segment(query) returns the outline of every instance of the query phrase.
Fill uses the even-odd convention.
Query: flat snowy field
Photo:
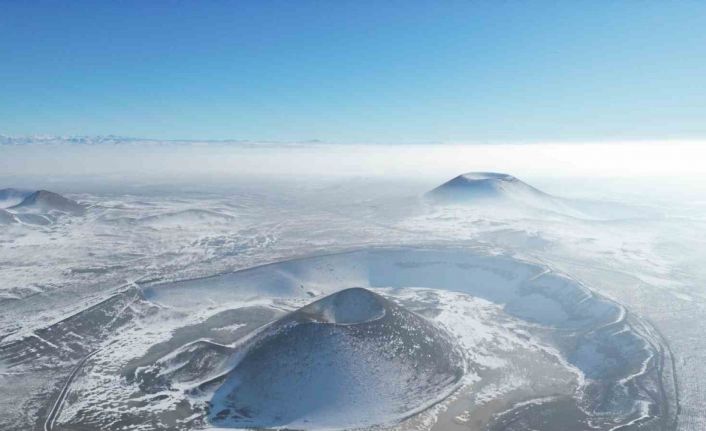
[[[648,197],[649,186],[591,195],[587,183],[572,196],[571,186],[543,178],[532,185],[563,196],[601,200],[600,215],[583,216],[534,207],[521,209],[434,205],[421,196],[439,183],[419,179],[313,178],[145,183],[97,179],[30,183],[31,179],[12,177],[8,186],[44,187],[87,205],[85,215],[61,218],[49,225],[0,224],[0,424],[2,429],[78,429],[82,426],[116,429],[149,429],[166,424],[178,429],[199,428],[218,423],[194,408],[214,393],[185,394],[192,380],[168,390],[156,386],[137,395],[136,368],[163,367],[164,357],[149,350],[162,342],[165,355],[199,338],[182,332],[187,327],[201,327],[213,342],[219,332],[242,335],[324,295],[348,287],[364,286],[425,316],[464,345],[466,366],[462,387],[443,403],[394,425],[384,411],[379,422],[405,429],[472,429],[494,423],[495,429],[516,429],[501,416],[510,407],[529,412],[538,403],[559,403],[583,389],[607,359],[596,353],[572,352],[553,331],[568,330],[560,321],[538,321],[543,312],[559,316],[545,300],[512,302],[513,296],[494,297],[479,287],[462,289],[483,274],[471,272],[454,285],[447,269],[430,267],[436,280],[425,280],[424,271],[404,280],[368,269],[360,273],[350,261],[331,263],[331,278],[302,268],[277,267],[277,274],[290,277],[254,283],[264,290],[242,297],[215,294],[224,286],[238,286],[239,270],[303,258],[380,250],[455,250],[452,258],[438,257],[471,267],[484,259],[505,259],[502,264],[488,264],[500,279],[482,279],[486,287],[517,279],[529,284],[533,277],[565,277],[574,286],[589,289],[633,318],[615,317],[631,327],[617,327],[611,332],[632,331],[654,344],[646,355],[663,355],[649,366],[662,367],[660,377],[642,384],[641,390],[669,398],[659,406],[664,417],[676,415],[674,425],[648,429],[702,430],[706,425],[706,275],[706,208],[705,201]],[[60,331],[64,322],[97,309],[95,332],[82,326],[58,344],[48,328]],[[639,403],[619,406],[636,428],[640,425]],[[224,311],[249,308],[261,310],[249,317],[222,320]],[[390,262],[438,262],[428,256],[411,261],[397,255]],[[639,368],[615,379],[623,383],[646,371]],[[533,376],[554,376],[557,382],[533,382]],[[556,420],[570,421],[585,404]],[[142,414],[129,420],[120,414],[128,409]],[[172,412],[174,416],[155,419],[155,412]],[[594,408],[609,411],[621,402]],[[238,340],[222,335],[224,346]],[[279,290],[288,278],[291,290]],[[675,382],[676,388],[652,387]],[[341,422],[351,424],[343,412]]]

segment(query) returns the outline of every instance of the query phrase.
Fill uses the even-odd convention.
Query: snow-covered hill
[[[0,135],[0,145],[16,146],[25,145],[88,145],[111,144],[119,144],[140,141],[139,139],[111,135],[105,136],[64,136],[42,135],[20,136],[14,136]]]
[[[509,174],[488,172],[471,172],[458,176],[430,191],[426,195],[431,201],[441,204],[479,205],[491,204],[496,206],[523,207],[532,207],[538,209],[561,212],[575,215],[579,212],[562,199],[548,194],[528,184]]]
[[[53,192],[45,190],[39,190],[30,194],[19,203],[8,208],[17,212],[29,212],[48,213],[56,211],[73,215],[80,215],[84,213],[85,208],[74,200],[65,197]]]
[[[40,226],[51,225],[64,216],[77,216],[85,214],[85,206],[73,200],[51,191],[9,188],[0,189],[0,225],[17,224],[27,226]]]
[[[428,193],[429,197],[440,201],[455,202],[466,202],[484,200],[484,199],[534,201],[550,198],[549,195],[527,184],[513,176],[508,174],[488,172],[470,172],[458,176],[439,186]]]
[[[537,211],[571,217],[586,219],[615,219],[645,217],[645,209],[640,209],[614,202],[602,202],[563,198],[546,193],[509,174],[489,172],[469,172],[456,177],[426,193],[427,200],[438,206],[459,205],[495,211],[511,211],[518,212]]]
[[[345,429],[391,423],[427,407],[450,393],[461,378],[463,371],[460,353],[454,347],[446,333],[421,317],[366,289],[352,288],[336,293],[291,313],[273,324],[262,337],[254,340],[244,357],[212,398],[211,420],[217,425],[241,428]]]
[[[33,190],[12,188],[6,188],[4,189],[0,189],[0,208],[6,208],[14,206],[19,204],[30,195],[34,192]]]

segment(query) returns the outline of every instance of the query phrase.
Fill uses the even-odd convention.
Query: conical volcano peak
[[[31,210],[43,212],[52,211],[58,211],[75,215],[80,215],[84,213],[85,208],[75,201],[53,192],[46,190],[39,190],[30,194],[18,204],[10,208],[11,209],[20,211],[25,210]]]
[[[469,181],[495,180],[498,181],[511,181],[509,182],[519,181],[517,178],[511,175],[503,173],[489,172],[467,172],[469,173],[462,174],[455,178]]]
[[[469,172],[456,177],[439,186],[427,193],[427,197],[435,201],[443,203],[471,203],[481,201],[507,202],[512,201],[534,202],[552,197],[509,174],[489,172]]]
[[[297,310],[275,322],[236,353],[237,365],[227,373],[210,401],[209,419],[214,425],[233,428],[346,429],[362,428],[395,423],[445,398],[457,387],[464,370],[463,358],[447,333],[422,317],[371,291],[361,288],[351,288],[340,291]]]
[[[299,313],[303,314],[312,319],[319,322],[345,325],[358,324],[373,321],[381,318],[385,315],[384,298],[364,288],[349,288],[333,294],[311,304],[299,310]]]

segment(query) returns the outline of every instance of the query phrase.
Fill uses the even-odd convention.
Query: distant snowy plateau
[[[317,181],[256,180],[201,184],[93,185],[62,183],[42,189],[10,188],[0,190],[0,429],[9,431],[258,429],[531,430],[706,430],[706,266],[706,211],[573,199],[551,195],[507,174],[475,172],[456,177],[443,184],[358,179]]]

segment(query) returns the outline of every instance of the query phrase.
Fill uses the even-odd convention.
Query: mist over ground
[[[228,141],[163,141],[117,138],[69,138],[28,138],[27,140],[5,138],[1,144],[0,173],[4,186],[26,186],[28,181],[37,186],[53,184],[83,183],[87,187],[108,183],[130,184],[141,183],[215,183],[237,179],[320,181],[355,179],[410,181],[429,185],[441,182],[450,176],[469,171],[503,171],[528,180],[551,192],[574,197],[626,198],[633,192],[646,199],[665,199],[679,201],[688,196],[697,203],[706,191],[706,168],[701,161],[706,159],[706,145],[698,141],[670,141],[535,143],[511,144],[386,144],[268,143]]]

